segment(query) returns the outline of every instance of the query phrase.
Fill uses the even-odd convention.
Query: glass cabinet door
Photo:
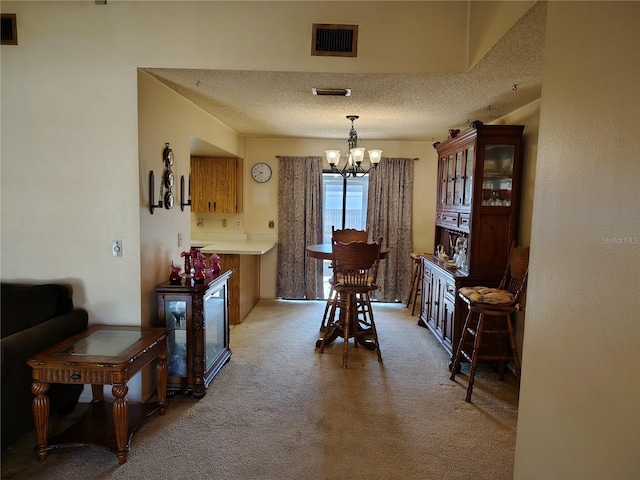
[[[463,203],[464,206],[470,206],[472,203],[473,180],[474,176],[473,176],[475,160],[475,150],[474,146],[466,148],[466,157],[464,178],[465,178],[464,182]]]
[[[485,148],[482,184],[482,200],[481,205],[486,206],[493,206],[500,207],[511,206],[511,198],[515,149],[514,145],[487,145]]]
[[[438,204],[443,205],[446,203],[447,183],[447,158],[443,156],[440,160],[440,169],[439,167],[440,176],[439,181]]]
[[[166,297],[164,304],[166,326],[170,331],[168,338],[168,344],[169,356],[167,361],[168,369],[168,375],[175,377],[186,377],[187,371],[187,301],[170,299],[170,297]]]
[[[454,205],[461,205],[463,201],[463,189],[465,172],[464,171],[464,153],[461,149],[461,151],[456,152],[455,163],[455,172],[454,179],[455,185],[454,190],[455,190],[453,202]]]
[[[225,337],[225,309],[227,308],[225,290],[225,284],[207,291],[204,297],[205,346],[205,371],[207,371],[223,352],[226,346]]]
[[[447,167],[448,172],[447,175],[447,180],[446,205],[451,206],[454,202],[454,196],[455,174],[455,164],[453,155],[448,157],[448,163]]]

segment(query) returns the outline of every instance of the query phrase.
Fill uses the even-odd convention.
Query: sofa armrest
[[[75,310],[62,314],[42,323],[4,338],[0,342],[2,350],[1,361],[1,374],[3,379],[9,377],[13,371],[20,371],[24,366],[29,358],[47,348],[86,329],[88,324],[88,313],[82,309]]]

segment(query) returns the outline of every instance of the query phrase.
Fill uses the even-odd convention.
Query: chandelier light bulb
[[[380,162],[382,153],[382,150],[369,150],[369,158],[372,165],[376,165]]]
[[[356,164],[359,165],[363,161],[364,157],[365,149],[363,148],[354,148],[350,150],[350,151]]]
[[[325,150],[326,157],[330,166],[335,166],[339,162],[340,156],[340,151],[338,150]]]

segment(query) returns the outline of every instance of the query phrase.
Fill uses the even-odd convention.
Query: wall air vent
[[[351,89],[335,88],[312,88],[313,95],[320,96],[351,96]]]
[[[17,36],[17,31],[16,14],[0,14],[0,26],[1,38],[0,45],[18,45]]]
[[[358,25],[320,24],[312,24],[312,39],[311,52],[312,56],[330,56],[353,57],[357,57],[357,47]]]

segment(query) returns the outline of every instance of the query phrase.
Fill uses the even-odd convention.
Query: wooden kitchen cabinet
[[[242,213],[243,160],[239,158],[209,157],[193,157],[191,159],[191,212],[196,213]]]
[[[222,270],[231,269],[236,272],[229,281],[229,288],[231,299],[229,307],[229,321],[231,325],[235,325],[240,324],[260,299],[260,255],[232,254],[220,254]]]
[[[523,155],[522,135],[524,127],[520,125],[489,125],[475,124],[475,126],[434,146],[438,152],[437,196],[435,222],[435,245],[442,245],[446,253],[452,258],[457,243],[466,245],[463,262],[457,266],[449,266],[434,255],[424,255],[423,294],[419,324],[430,329],[452,357],[458,345],[467,312],[466,305],[458,299],[458,289],[464,286],[497,286],[502,278],[512,242],[517,239]],[[499,344],[487,348],[502,348]]]
[[[182,393],[191,394],[198,399],[204,396],[211,381],[231,357],[229,319],[229,279],[233,277],[233,270],[229,270],[210,278],[206,278],[204,283],[195,283],[192,278],[184,278],[181,284],[173,285],[168,281],[156,287],[158,315],[159,324],[169,329],[168,345],[169,355],[167,360],[168,376],[168,394]]]

